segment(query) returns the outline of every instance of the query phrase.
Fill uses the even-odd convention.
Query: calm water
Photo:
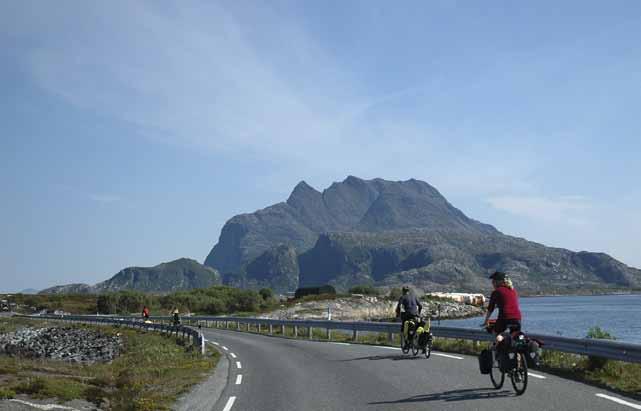
[[[525,331],[559,335],[570,337],[585,337],[588,329],[595,326],[599,326],[617,338],[617,340],[641,344],[641,295],[615,295],[613,296],[578,296],[521,298],[520,303],[523,316],[523,327]],[[441,321],[441,325],[446,326],[474,328],[478,328],[483,319],[478,317],[464,320],[453,320]]]

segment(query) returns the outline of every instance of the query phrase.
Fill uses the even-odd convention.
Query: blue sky
[[[49,2],[7,1],[0,3],[0,205],[0,260],[3,291],[74,282],[96,283],[129,265],[148,266],[185,256],[203,261],[229,217],[282,201],[300,179],[320,189],[351,174],[364,178],[422,179],[437,187],[451,202],[473,218],[490,223],[506,233],[573,250],[604,251],[630,265],[641,267],[641,164],[641,1],[500,2],[418,1],[394,5],[372,1],[280,2]]]

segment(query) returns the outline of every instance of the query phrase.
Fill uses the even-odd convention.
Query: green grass
[[[0,400],[5,399],[10,399],[14,398],[16,394],[15,391],[12,390],[4,387],[0,387]]]
[[[5,381],[0,396],[5,395],[25,394],[35,398],[56,398],[62,402],[77,398],[85,399],[98,405],[115,410],[164,410],[169,408],[179,395],[189,390],[191,386],[203,380],[219,359],[218,352],[211,350],[205,356],[175,338],[151,332],[147,333],[123,328],[95,327],[105,334],[120,334],[124,344],[124,352],[110,364],[83,365],[50,360],[17,358],[0,354],[0,373]],[[4,320],[0,321],[0,330],[11,330],[24,326],[25,319]]]

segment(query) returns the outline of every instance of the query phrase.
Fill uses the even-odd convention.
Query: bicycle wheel
[[[516,353],[516,362],[517,364],[515,369],[510,372],[510,378],[514,389],[517,395],[522,395],[525,391],[527,387],[528,381],[528,377],[527,364],[526,359],[524,354],[520,352]]]
[[[500,370],[498,362],[496,358],[496,351],[493,354],[493,360],[492,367],[490,371],[490,378],[495,389],[499,389],[503,386],[505,379],[505,373]]]
[[[412,354],[415,356],[418,355],[420,349],[419,344],[419,337],[417,333],[415,333],[412,338],[411,345]]]
[[[403,333],[401,333],[401,337],[400,339],[401,343],[401,348],[403,353],[406,354],[408,353],[410,348],[409,345],[406,344],[405,337]]]
[[[432,345],[433,344],[431,340],[432,339],[428,340],[427,344],[425,348],[425,353],[424,351],[425,358],[430,358],[431,355]]]

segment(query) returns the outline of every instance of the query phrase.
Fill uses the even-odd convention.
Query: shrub
[[[327,294],[336,295],[336,291],[334,287],[330,285],[323,285],[325,286],[311,287],[306,287],[298,288],[295,293],[295,298],[298,299],[308,295],[316,295]]]
[[[616,338],[606,331],[597,326],[589,329],[586,338],[591,339],[598,339],[615,340]],[[587,368],[590,370],[598,370],[603,369],[607,365],[608,361],[606,358],[592,356],[588,356]]]
[[[12,390],[4,387],[0,387],[0,400],[7,399],[11,399],[15,397],[16,393]]]
[[[262,300],[268,300],[272,298],[273,298],[274,294],[272,290],[268,288],[262,288],[259,292],[260,296],[264,299]]]
[[[371,285],[358,285],[349,289],[349,293],[354,294],[361,294],[368,295],[377,296],[380,294],[379,290],[374,287]]]

